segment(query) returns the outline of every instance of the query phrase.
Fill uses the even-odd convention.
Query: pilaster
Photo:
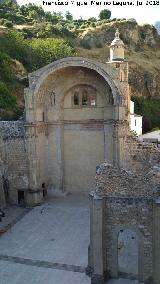
[[[56,149],[57,147],[56,156],[56,174],[57,186],[56,190],[61,191],[63,191],[63,180],[64,176],[63,171],[63,149],[64,131],[64,127],[63,123],[58,123],[56,129]]]
[[[36,142],[37,137],[37,133],[36,125],[28,125],[26,126],[27,142],[27,146],[28,162],[28,166],[29,184],[29,188],[26,193],[25,200],[26,205],[29,206],[33,206],[39,204],[43,201],[43,194],[42,189],[39,184],[39,166],[37,152],[37,140]]]
[[[155,201],[153,207],[153,281],[154,279],[153,283],[155,284],[159,284],[160,282],[160,197],[158,197]]]
[[[105,269],[106,265],[105,254],[104,230],[104,199],[96,195],[91,193],[90,196],[90,210],[91,208],[90,214],[91,228],[90,235],[90,239],[89,260],[89,265],[91,273],[91,284],[104,284],[105,282],[105,274],[106,276]]]

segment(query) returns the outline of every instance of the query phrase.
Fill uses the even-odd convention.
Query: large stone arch
[[[37,101],[37,95],[40,88],[43,83],[47,78],[50,74],[68,67],[80,67],[89,69],[95,71],[101,76],[103,77],[103,78],[110,87],[112,91],[113,96],[115,105],[120,105],[122,101],[122,95],[121,91],[116,84],[116,80],[112,79],[115,77],[116,79],[116,73],[110,67],[107,71],[105,64],[101,64],[98,62],[95,63],[93,60],[85,59],[87,58],[75,57],[70,57],[72,58],[67,58],[59,60],[48,65],[29,75],[29,82],[30,88],[32,91],[34,105]]]

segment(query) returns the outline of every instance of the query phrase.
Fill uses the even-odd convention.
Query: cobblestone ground
[[[25,215],[26,211],[15,218],[16,222],[10,217],[11,222],[13,226],[9,228],[7,232],[0,237],[0,283],[3,284],[84,284],[90,284],[90,279],[85,274],[85,268],[87,265],[88,256],[87,255],[89,240],[89,213],[88,198],[85,196],[73,196],[71,195],[64,198],[55,198],[49,201],[47,201],[42,205],[37,207],[30,211]],[[111,280],[106,284],[136,284],[138,282],[129,280],[120,279],[118,280]]]

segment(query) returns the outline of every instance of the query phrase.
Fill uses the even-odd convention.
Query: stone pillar
[[[105,147],[104,151],[105,161],[108,163],[113,164],[113,153],[114,149],[113,144],[113,124],[105,124],[104,127],[104,149]]]
[[[113,140],[113,165],[117,167],[121,167],[123,165],[124,153],[124,137],[125,135],[124,130],[124,126],[125,126],[127,130],[127,126],[120,121],[116,123],[115,123],[114,127]]]
[[[115,123],[114,125],[113,140],[113,165],[117,167],[120,165],[120,146],[119,148],[120,144],[119,146],[120,142],[119,137],[119,125]]]
[[[104,284],[105,282],[105,271],[106,265],[105,256],[105,252],[104,231],[104,199],[91,193],[90,196],[90,203],[91,201],[90,210],[90,222],[91,220],[90,229],[90,239],[89,260],[89,265],[91,272],[91,284]]]
[[[25,202],[27,206],[33,206],[41,203],[42,201],[43,203],[43,194],[41,186],[39,184],[39,177],[40,173],[39,170],[39,166],[37,154],[37,146],[36,137],[37,139],[36,130],[36,126],[34,125],[29,125],[26,127],[27,139],[27,144],[28,164],[28,169],[29,183],[29,187],[26,193],[25,198]]]
[[[59,123],[56,128],[56,174],[57,186],[56,190],[61,191],[63,191],[63,134],[64,128],[63,124]]]
[[[153,281],[154,279],[153,283],[155,284],[159,284],[160,282],[160,197],[159,197],[155,200],[153,208]]]

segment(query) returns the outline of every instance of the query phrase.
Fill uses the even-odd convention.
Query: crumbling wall
[[[134,172],[138,173],[138,175],[145,172],[148,172],[151,167],[155,166],[159,166],[160,168],[160,149],[158,149],[155,145],[147,143],[143,143],[138,141],[137,137],[134,137],[130,132],[125,138],[123,146],[123,152],[121,164],[122,168],[123,168],[127,170],[131,170]]]
[[[128,170],[116,167],[106,163],[102,164],[97,168],[96,181],[96,187],[95,191],[96,195],[104,199],[104,215],[103,213],[104,221],[104,238],[105,242],[104,249],[106,257],[106,270],[111,277],[117,277],[118,269],[118,236],[121,230],[129,229],[136,233],[138,237],[138,248],[139,252],[138,261],[138,279],[145,282],[151,280],[153,275],[153,264],[152,262],[154,258],[153,251],[153,241],[155,228],[154,225],[154,201],[159,198],[160,192],[160,170],[159,163],[160,153],[153,147],[144,146],[140,144],[140,153],[136,143],[131,147],[134,151],[134,155],[139,153],[139,156],[136,156],[137,160],[137,164],[134,165],[132,158],[132,152],[130,152],[130,160],[127,156],[129,166],[129,161],[131,161],[131,165]],[[151,153],[148,149],[152,149]]]
[[[157,191],[160,186],[160,167],[154,165],[146,171],[143,170],[135,172],[131,170],[125,170],[117,167],[113,167],[112,165],[106,163],[102,163],[97,169],[97,173],[95,178],[96,182],[96,187],[95,191],[97,195],[102,196],[125,198],[135,198],[139,197],[144,198],[153,198],[153,196]]]

